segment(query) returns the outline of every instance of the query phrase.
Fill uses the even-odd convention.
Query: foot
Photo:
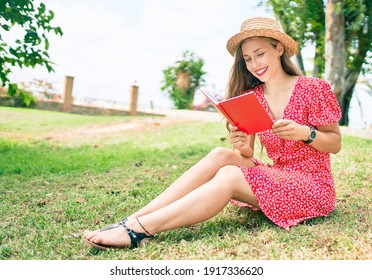
[[[83,235],[83,239],[92,243],[103,246],[104,247],[124,247],[128,246],[128,248],[131,244],[131,240],[128,234],[125,229],[121,226],[108,230],[102,231],[96,230],[98,231],[85,231]]]
[[[134,248],[144,244],[148,240],[154,236],[146,235],[143,228],[133,219],[129,220],[125,219],[119,223],[105,228],[100,230],[94,231],[85,231],[83,235],[83,240],[88,243],[92,246],[101,249],[118,248],[129,247]]]

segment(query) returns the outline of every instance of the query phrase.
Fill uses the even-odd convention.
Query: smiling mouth
[[[256,74],[259,76],[261,76],[265,74],[266,72],[268,67],[266,67],[261,69],[260,69],[256,71]]]

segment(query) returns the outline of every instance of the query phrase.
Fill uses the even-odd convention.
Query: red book
[[[229,123],[238,127],[240,131],[245,131],[248,135],[253,134],[271,129],[273,123],[272,119],[263,107],[253,92],[249,92],[236,97],[221,101],[219,101],[212,95],[209,92],[201,90],[201,91],[206,97],[223,116],[227,119]]]

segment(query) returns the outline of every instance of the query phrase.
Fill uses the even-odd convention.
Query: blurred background
[[[173,109],[173,105],[167,94],[161,91],[162,71],[175,62],[177,58],[183,51],[190,50],[204,60],[205,86],[220,96],[224,96],[229,72],[233,59],[226,50],[226,42],[233,35],[239,32],[240,24],[249,17],[258,16],[274,17],[274,13],[270,6],[258,4],[265,1],[255,0],[194,0],[182,1],[160,0],[65,0],[61,1],[43,0],[46,7],[54,12],[55,17],[52,25],[61,27],[64,36],[48,35],[50,46],[48,52],[52,61],[55,72],[48,73],[47,69],[37,66],[33,68],[14,68],[10,77],[12,81],[26,83],[36,79],[48,82],[53,92],[58,93],[63,91],[64,76],[69,75],[74,77],[73,97],[75,102],[98,104],[103,106],[124,107],[128,104],[130,88],[133,84],[139,85],[138,106],[139,110],[146,110],[150,109],[158,111]],[[369,128],[372,122],[372,110],[367,109],[372,105],[370,87],[358,82],[350,106],[350,127]],[[314,61],[314,46],[308,42],[302,50],[304,68],[311,73]],[[194,109],[207,110],[211,109],[197,90],[194,102]],[[5,41],[17,37],[17,30],[2,35]],[[368,74],[361,79],[370,79]]]

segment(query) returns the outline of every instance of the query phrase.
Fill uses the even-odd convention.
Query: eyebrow
[[[264,48],[261,47],[259,48],[257,48],[257,49],[252,52],[255,53]],[[250,56],[248,55],[244,55],[243,53],[243,57]]]

